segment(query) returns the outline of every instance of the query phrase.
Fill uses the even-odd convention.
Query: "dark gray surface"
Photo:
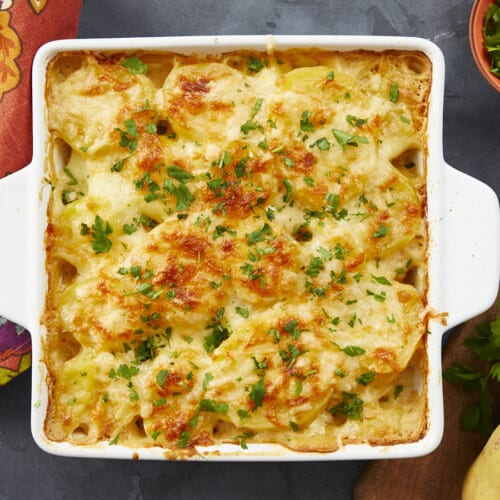
[[[473,1],[443,0],[381,0],[377,1],[355,0],[279,0],[269,1],[247,0],[200,1],[186,0],[84,0],[78,37],[245,34],[321,34],[402,35],[420,36],[434,41],[444,52],[447,66],[444,117],[444,156],[451,165],[484,181],[500,193],[500,96],[484,82],[475,67],[468,45],[468,19]],[[30,397],[30,375],[29,371],[0,390],[0,500],[35,498],[40,499],[157,499],[164,498],[187,499],[339,499],[351,499],[354,482],[365,465],[365,462],[217,464],[199,463],[141,462],[65,459],[48,455],[38,449],[32,440],[29,427]]]

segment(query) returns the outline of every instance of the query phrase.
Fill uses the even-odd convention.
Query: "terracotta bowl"
[[[494,2],[492,0],[475,0],[471,13],[469,25],[469,40],[473,56],[478,68],[488,83],[500,93],[500,78],[489,71],[490,63],[484,44],[484,39],[482,30],[485,16],[489,5]]]

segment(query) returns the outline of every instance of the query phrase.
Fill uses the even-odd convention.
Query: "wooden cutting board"
[[[431,455],[413,459],[387,460],[375,461],[369,464],[357,481],[354,491],[354,500],[427,500],[460,499],[463,482],[467,471],[486,442],[476,434],[462,431],[459,423],[461,412],[475,399],[463,391],[460,387],[445,381],[443,385],[445,409],[445,423],[443,439],[440,445]],[[476,368],[483,366],[474,355],[463,345],[464,339],[477,333],[474,327],[481,322],[493,320],[498,314],[497,302],[489,311],[463,324],[453,332],[444,349],[443,356],[443,369],[448,367],[454,362],[462,362]],[[500,395],[496,393],[496,402],[500,403]]]

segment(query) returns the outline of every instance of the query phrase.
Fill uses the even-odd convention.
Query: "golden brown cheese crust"
[[[418,440],[426,430],[427,234],[426,220],[426,135],[431,66],[425,55],[415,52],[331,52],[299,50],[270,54],[243,51],[204,58],[166,53],[115,54],[68,53],[57,56],[48,67],[46,94],[50,138],[47,176],[53,186],[46,236],[48,283],[44,321],[47,331],[44,354],[50,377],[50,398],[45,430],[51,439],[80,445],[109,441],[134,448],[164,446],[168,457],[184,456],[191,447],[232,442],[245,449],[252,442],[277,443],[294,450],[328,452],[348,443],[391,444]]]

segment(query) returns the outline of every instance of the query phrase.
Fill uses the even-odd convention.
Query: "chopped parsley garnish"
[[[223,324],[222,321],[225,312],[225,308],[219,308],[210,323],[205,328],[213,331],[210,334],[204,337],[204,346],[205,350],[209,353],[213,352],[218,346],[232,334],[232,330],[229,324]]]
[[[123,378],[130,381],[132,377],[139,373],[139,369],[134,365],[120,364],[117,370],[111,369],[109,373],[109,377],[113,379],[119,377]]]
[[[377,230],[376,230],[372,233],[372,237],[375,238],[380,238],[385,236],[389,233],[389,229],[386,225],[382,224],[380,224]]]
[[[243,422],[249,418],[250,418],[250,414],[249,414],[248,410],[242,409],[238,409],[237,412],[237,414],[242,422]]]
[[[240,435],[234,436],[231,438],[234,439],[238,441],[238,443],[242,449],[248,449],[248,447],[245,440],[251,438],[255,435],[251,432],[246,432]]]
[[[220,158],[218,162],[218,167],[221,168],[230,164],[232,160],[232,155],[227,151],[223,151]]]
[[[248,245],[252,245],[265,240],[265,237],[270,235],[272,234],[272,230],[271,226],[267,223],[263,223],[265,224],[259,229],[248,234],[247,235],[247,239]]]
[[[120,140],[119,144],[120,146],[128,149],[130,153],[134,152],[138,145],[138,141],[137,140],[139,136],[135,120],[129,119],[124,122],[125,130],[119,129],[120,128],[115,129],[120,133]]]
[[[94,224],[91,226],[92,230],[87,232],[88,226],[82,224],[81,234],[86,234],[90,233],[92,237],[91,245],[96,254],[105,253],[109,252],[112,246],[112,242],[107,236],[113,232],[111,225],[107,222],[102,219],[99,215],[96,215]],[[84,226],[86,228],[84,231]]]
[[[224,181],[222,177],[219,177],[206,182],[208,188],[212,191],[219,191],[218,195],[221,195],[220,191],[230,186],[230,182],[226,181]]]
[[[79,195],[84,193],[80,193],[64,189],[62,193],[62,201],[64,205],[67,205],[77,200]]]
[[[245,135],[248,135],[249,132],[256,129],[257,127],[256,123],[254,121],[250,120],[249,120],[243,124],[240,128],[241,132]]]
[[[249,317],[249,313],[248,308],[239,306],[236,306],[235,310],[238,314],[244,318],[248,318]]]
[[[314,130],[314,126],[310,119],[312,115],[312,112],[308,111],[304,111],[301,116],[300,125],[300,127],[301,131],[306,132],[313,132]]]
[[[263,103],[263,99],[262,98],[258,98],[256,101],[252,110],[251,118],[253,119],[261,109]]]
[[[333,249],[335,258],[339,260],[344,260],[346,255],[350,252],[338,242]]]
[[[119,172],[123,169],[124,163],[126,158],[121,158],[112,165],[111,170],[111,171],[115,172]]]
[[[137,225],[133,224],[124,224],[122,228],[123,232],[128,235],[130,235],[137,231],[138,229]]]
[[[391,282],[385,277],[383,276],[376,276],[372,275],[372,278],[374,282],[378,283],[383,285],[392,286]]]
[[[391,85],[390,89],[389,98],[391,102],[396,103],[398,103],[397,102],[399,98],[399,89],[397,84],[393,82]]]
[[[359,118],[350,114],[346,116],[346,121],[352,126],[359,127],[367,123],[367,119]]]
[[[330,149],[331,144],[330,143],[327,139],[326,137],[323,137],[319,139],[314,143],[318,148],[319,150],[324,151],[329,151]]]
[[[199,403],[199,410],[204,411],[221,414],[227,414],[228,409],[228,405],[225,403],[221,403],[217,404],[214,400],[208,399],[202,399]]]
[[[367,289],[366,291],[367,295],[368,296],[372,296],[376,301],[380,302],[384,302],[386,299],[386,292],[384,291],[379,294]]]
[[[287,344],[288,351],[281,349],[279,350],[279,354],[284,364],[290,369],[291,369],[299,357],[309,351],[305,350],[301,350],[296,346],[292,344]]]
[[[363,416],[363,400],[358,397],[357,394],[344,392],[342,402],[337,405],[333,407],[329,410],[332,415],[340,415],[344,416],[348,419],[353,420],[362,420]]]
[[[310,262],[305,272],[306,275],[313,277],[317,277],[319,274],[324,268],[324,264],[322,258],[318,257],[313,257]]]
[[[202,388],[205,392],[207,390],[209,382],[212,380],[213,380],[213,376],[210,372],[205,373],[205,374],[202,386]]]
[[[192,203],[195,201],[195,198],[189,190],[184,182],[179,182],[178,186],[175,186],[171,180],[169,183],[165,182],[164,185],[164,189],[167,193],[175,195],[176,200],[176,204],[175,211],[187,211]]]
[[[264,279],[264,275],[260,269],[254,269],[253,265],[249,263],[245,263],[244,265],[240,266],[240,270],[242,271],[244,275],[248,276],[252,281],[259,279],[262,280]]]
[[[259,407],[261,407],[266,393],[264,382],[264,378],[262,376],[257,383],[251,386],[252,388],[249,394],[249,398],[253,401],[254,405],[253,410],[254,411]]]
[[[333,129],[332,132],[334,136],[337,141],[341,146],[343,151],[346,151],[347,146],[352,146],[357,147],[359,143],[364,144],[368,144],[369,141],[366,137],[360,136],[336,129]]]
[[[279,343],[279,342],[281,339],[281,335],[278,329],[272,328],[267,333],[267,334],[275,339],[275,343]]]
[[[249,158],[248,157],[244,157],[236,164],[235,169],[235,173],[238,178],[244,177],[246,174],[246,164]]]
[[[283,178],[283,184],[285,188],[286,192],[284,196],[283,195],[283,200],[286,204],[287,203],[290,201],[292,194],[293,189],[291,184],[289,180],[285,178],[284,180]]]
[[[403,390],[404,389],[403,385],[396,385],[394,389],[394,391],[393,395],[394,399],[397,399]]]
[[[235,237],[237,233],[236,232],[236,231],[229,228],[225,226],[219,225],[217,225],[214,231],[212,236],[214,240],[215,240],[221,237],[225,234],[227,233],[233,237]]]
[[[313,234],[309,227],[307,223],[297,226],[293,231],[293,235],[296,241],[303,242],[311,241],[313,237]]]
[[[298,340],[299,336],[300,338],[301,331],[299,327],[298,322],[297,320],[290,320],[285,324],[284,329],[290,335],[293,340]]]
[[[357,380],[358,384],[366,386],[370,383],[375,379],[376,373],[371,371],[369,372],[365,372],[355,379]]]
[[[169,176],[175,179],[180,182],[186,182],[190,180],[194,179],[194,176],[185,170],[175,165],[171,165],[167,166],[167,172]]]
[[[156,353],[155,348],[154,338],[152,336],[148,336],[145,340],[141,342],[135,350],[135,354],[136,356],[135,361],[138,363],[144,362],[144,361],[153,359]]]
[[[314,185],[314,179],[312,177],[308,176],[304,176],[303,180],[308,186],[313,187]]]
[[[340,350],[350,357],[354,357],[359,356],[365,353],[365,349],[361,348],[362,347],[352,345],[348,345],[347,347],[341,348],[338,346]]]
[[[164,385],[171,372],[168,370],[164,369],[159,371],[156,376],[156,383],[157,383],[159,387],[163,388]]]
[[[78,180],[74,175],[69,168],[65,167],[63,169],[64,173],[68,176],[69,180],[68,180],[67,184],[71,186],[76,185],[78,184]]]
[[[265,59],[261,60],[261,59],[254,57],[250,57],[247,62],[247,67],[250,72],[257,73],[261,71],[264,67],[267,67],[268,63],[269,62]]]
[[[121,63],[123,67],[128,69],[129,73],[134,74],[146,74],[148,70],[148,66],[140,59],[136,57],[128,57]]]
[[[120,433],[117,433],[113,439],[109,441],[108,445],[110,446],[115,445],[117,444],[120,436]]]
[[[177,442],[179,448],[186,448],[189,444],[190,432],[187,430],[186,430],[182,432],[178,440],[178,444]]]

